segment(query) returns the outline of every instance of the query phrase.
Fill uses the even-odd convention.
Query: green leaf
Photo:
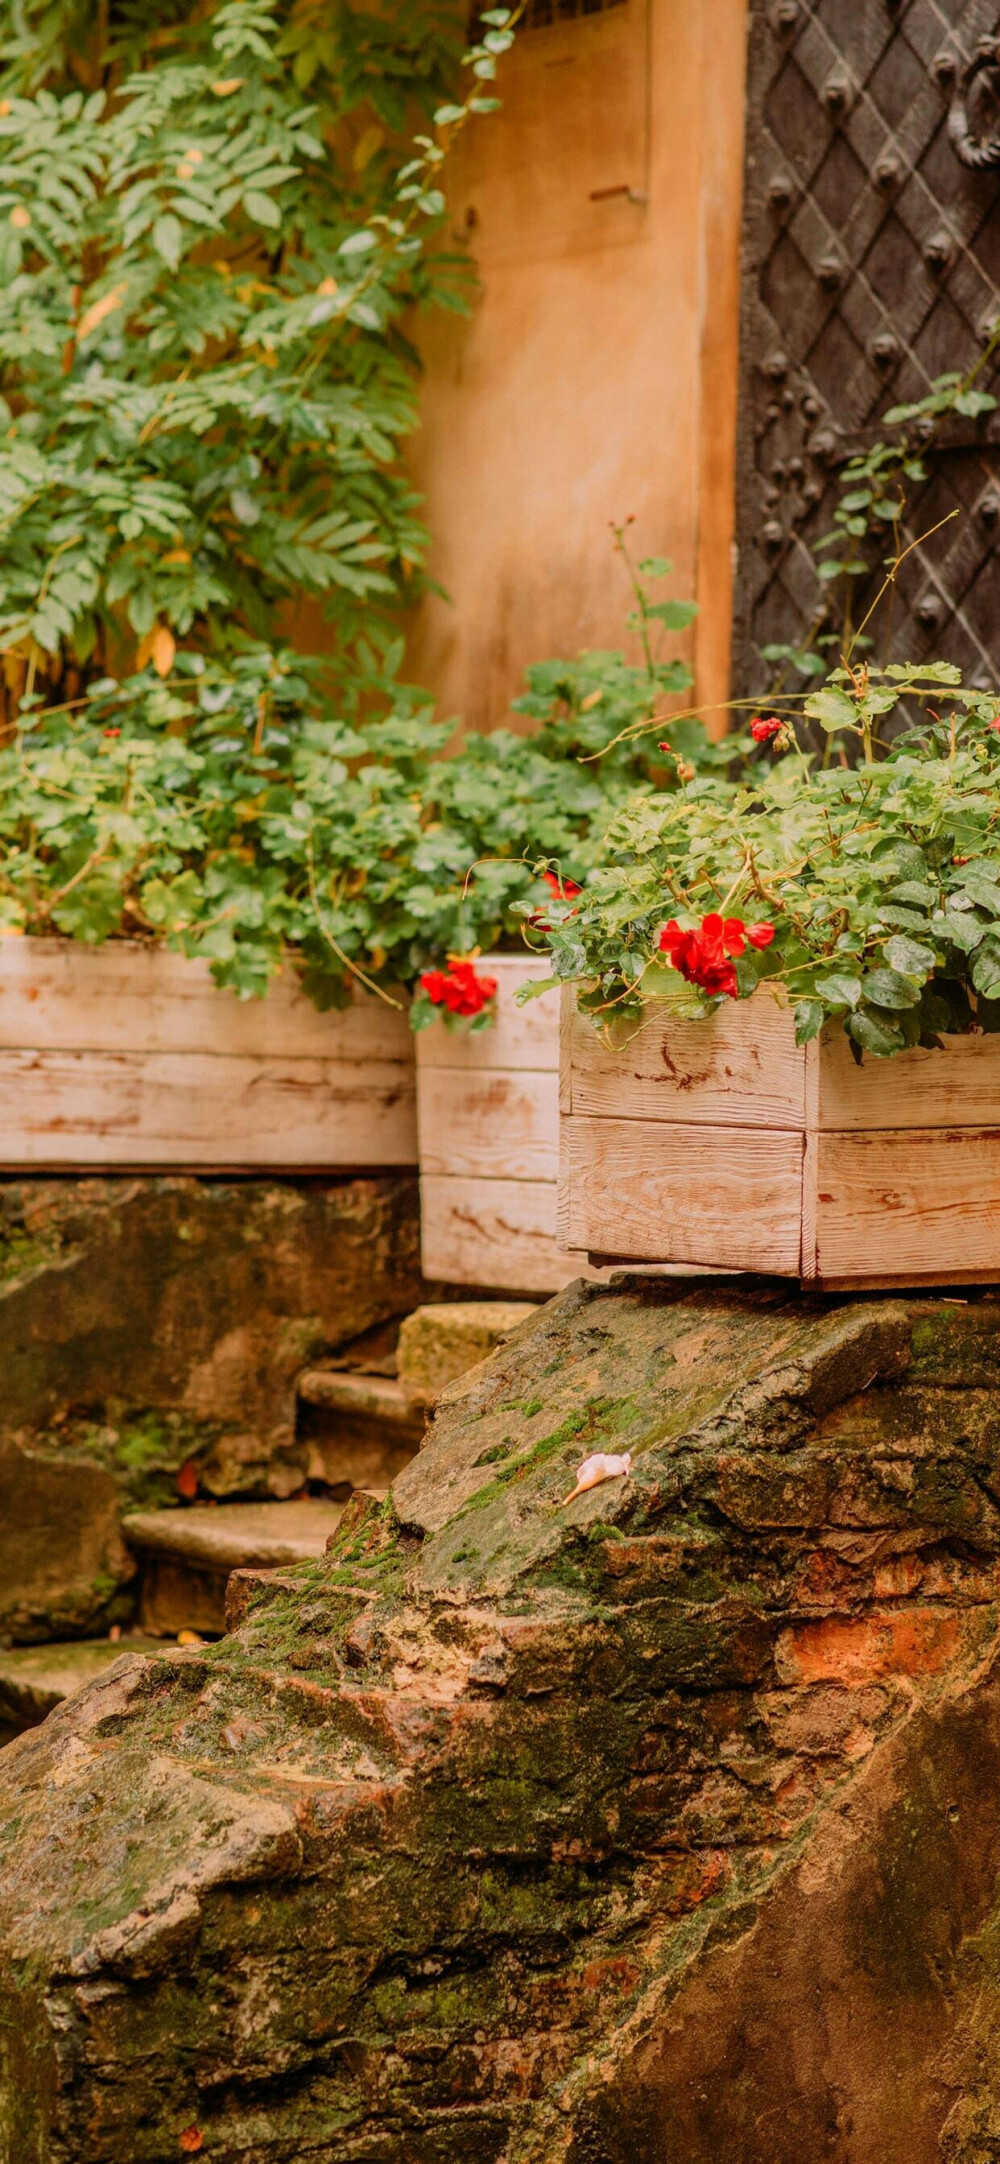
[[[956,395],[954,402],[955,411],[965,417],[976,417],[987,412],[995,410],[998,401],[991,394],[973,389],[969,389]]]
[[[183,243],[183,229],[178,219],[168,212],[159,217],[153,226],[152,235],[153,245],[160,257],[174,270],[179,267]]]
[[[672,560],[662,556],[650,556],[641,560],[638,567],[640,573],[643,577],[658,579],[670,575],[673,568]]]
[[[861,1049],[877,1057],[889,1057],[903,1048],[904,1042],[901,1032],[891,1025],[865,1011],[851,1015],[845,1026],[849,1034]]]
[[[796,1045],[803,1045],[817,1037],[826,1019],[826,1014],[821,999],[809,999],[797,1003],[794,1008],[795,1038]]]
[[[661,603],[646,605],[644,612],[648,619],[659,621],[669,630],[682,630],[692,623],[698,613],[697,604],[678,600],[669,600]]]
[[[861,997],[861,979],[843,971],[831,971],[815,980],[815,992],[828,1005],[843,1005],[853,1009],[857,1006]]]
[[[931,929],[942,936],[963,953],[972,953],[982,942],[985,935],[985,928],[980,921],[965,913],[953,910],[935,913],[931,921]]]
[[[243,195],[244,207],[248,216],[258,224],[273,229],[279,228],[282,222],[280,209],[271,197],[257,190],[250,190]]]
[[[902,934],[896,934],[885,942],[884,951],[886,959],[894,972],[924,981],[936,967],[938,958],[934,950]]]
[[[807,718],[818,721],[823,729],[829,732],[844,728],[858,729],[858,718],[854,701],[836,687],[829,687],[809,695],[805,702],[804,709]]]
[[[972,962],[970,974],[974,989],[988,1000],[1000,999],[1000,944],[991,937],[983,941]]]
[[[952,686],[960,685],[962,680],[961,670],[957,665],[945,662],[936,662],[917,665],[892,663],[887,664],[885,671],[886,676],[899,682],[940,684]]]
[[[362,255],[370,252],[378,246],[378,236],[370,230],[362,229],[350,234],[340,243],[339,254],[348,258]]]
[[[907,976],[890,967],[876,967],[868,972],[863,981],[863,990],[865,998],[876,1005],[902,1011],[918,1004],[920,995],[918,986]]]
[[[968,895],[974,903],[1000,918],[1000,886],[992,876],[985,870],[970,867],[961,874],[960,891]]]
[[[889,899],[922,907],[932,908],[938,900],[937,889],[928,882],[919,880],[905,880],[894,887],[890,892]]]

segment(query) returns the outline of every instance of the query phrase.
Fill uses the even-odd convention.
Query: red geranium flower
[[[769,741],[779,733],[785,725],[780,718],[772,716],[767,718],[757,717],[752,721],[750,731],[752,738],[759,743],[764,743]]]
[[[103,732],[104,735],[110,737],[118,737],[121,733],[120,727],[106,727]]]
[[[452,1014],[471,1017],[477,1016],[497,992],[497,979],[478,975],[471,960],[449,956],[447,968],[428,971],[421,976],[420,987],[433,1005],[445,1007]]]
[[[705,917],[699,930],[682,930],[675,920],[670,920],[660,932],[659,946],[687,982],[698,985],[712,996],[738,997],[738,985],[731,957],[742,955],[747,942],[759,950],[769,945],[774,935],[774,925],[763,923],[747,926],[741,918],[724,918],[713,912]]]

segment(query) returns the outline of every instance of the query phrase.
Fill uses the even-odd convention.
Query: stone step
[[[136,1634],[113,1641],[109,1639],[71,1641],[0,1650],[0,1742],[41,1722],[53,1709],[104,1672],[125,1653],[158,1651],[162,1641]]]
[[[139,1617],[142,1628],[155,1634],[174,1636],[183,1629],[211,1637],[225,1632],[225,1585],[231,1571],[238,1568],[276,1568],[322,1556],[343,1515],[343,1504],[313,1497],[279,1502],[249,1502],[132,1512],[122,1522],[125,1536],[140,1561],[142,1573]]]
[[[398,1337],[397,1366],[402,1393],[412,1408],[432,1410],[446,1388],[489,1357],[518,1328],[538,1312],[538,1303],[499,1299],[427,1304],[415,1309],[403,1320]]]
[[[330,1366],[308,1369],[298,1378],[298,1434],[308,1447],[307,1478],[348,1494],[353,1487],[388,1486],[420,1447],[425,1423],[422,1411],[413,1407],[395,1377]]]
[[[300,1403],[342,1413],[347,1417],[362,1416],[379,1420],[390,1426],[412,1427],[421,1425],[397,1378],[365,1372],[331,1367],[308,1368],[298,1379],[297,1392]]]

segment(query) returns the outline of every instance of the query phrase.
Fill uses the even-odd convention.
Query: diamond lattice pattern
[[[935,375],[974,364],[1000,311],[1000,168],[976,174],[961,166],[946,131],[953,79],[998,26],[997,0],[894,0],[754,0],[750,61],[737,634],[737,688],[757,692],[774,677],[759,651],[768,644],[806,640],[824,604],[811,543],[828,528],[837,468],[850,448],[872,440],[888,407],[923,396]],[[996,684],[1000,659],[996,549],[1000,509],[1000,428],[956,423],[926,457],[928,481],[910,495],[907,539],[925,534],[956,508],[963,514],[914,550],[900,570],[897,594],[878,619],[877,649],[896,658],[923,658],[933,651],[959,663],[975,683]],[[996,390],[1000,370],[989,364],[982,386]]]

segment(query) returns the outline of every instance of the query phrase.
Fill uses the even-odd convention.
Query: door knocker
[[[992,38],[981,41],[974,59],[955,81],[948,117],[948,132],[954,151],[962,164],[973,171],[1000,167],[1000,133],[981,135],[975,131],[969,108],[971,94],[980,79],[996,101],[1000,92],[1000,43]]]

